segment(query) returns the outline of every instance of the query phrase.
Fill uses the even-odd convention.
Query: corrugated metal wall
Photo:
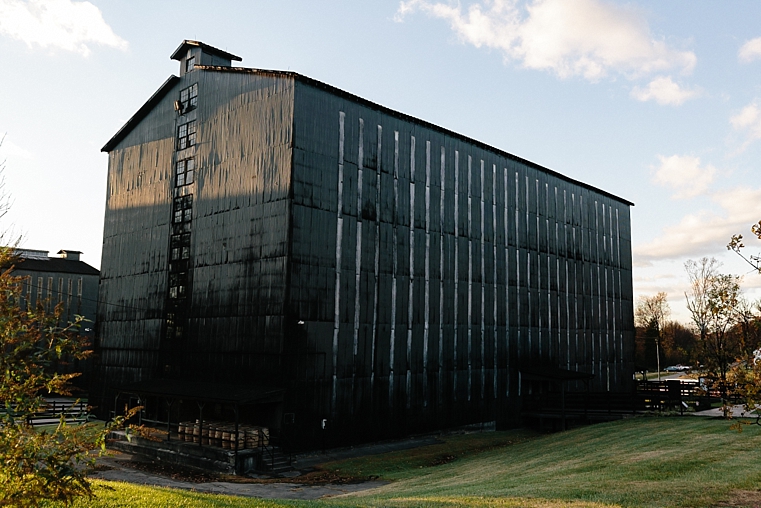
[[[157,377],[204,379],[219,382],[264,380],[284,383],[281,359],[289,220],[289,181],[291,169],[292,81],[199,71],[187,74],[110,155],[100,298],[105,303],[100,311],[99,380],[95,385],[105,406],[116,387],[128,382]],[[175,301],[168,296],[170,265],[170,236],[178,226],[172,222],[172,202],[185,195],[192,198],[192,219],[182,226],[190,235],[190,259],[179,262],[184,273],[189,273],[187,298]],[[180,116],[172,107],[182,89],[198,82],[198,107]],[[172,172],[178,160],[195,158],[194,183],[180,186]],[[195,120],[198,132],[195,145],[178,150],[177,128]],[[168,321],[179,321],[183,334],[166,333]]]
[[[282,385],[288,388],[285,411],[295,413],[294,431],[302,442],[318,438],[323,418],[338,442],[488,420],[516,418],[519,396],[535,388],[519,379],[520,362],[531,360],[595,374],[592,390],[627,390],[631,384],[633,331],[629,207],[626,203],[479,144],[286,74],[216,70],[190,71],[110,155],[101,291],[100,331],[102,391],[128,381],[164,377]],[[181,225],[190,235],[189,258],[176,261],[169,256],[174,199],[192,197],[192,219]],[[182,90],[198,82],[198,108],[178,115],[171,106]],[[194,183],[181,186],[172,174],[175,162],[195,158]],[[176,145],[179,126],[196,121],[197,144],[179,150]],[[178,270],[187,275],[189,298],[173,298],[167,282]],[[183,333],[167,332],[180,322]]]
[[[304,404],[337,426],[379,433],[390,426],[409,430],[490,420],[503,417],[531,387],[519,385],[518,365],[528,359],[595,374],[592,390],[628,390],[631,378],[632,303],[629,205],[469,142],[298,82],[295,111],[293,233],[290,305],[295,319],[302,322],[310,349],[327,353],[324,368],[316,356],[312,369],[326,376],[318,388],[311,380],[304,383]]]
[[[99,298],[97,329],[97,363],[92,396],[101,407],[107,403],[99,398],[105,397],[109,387],[149,377],[158,369],[158,354],[166,289],[167,245],[171,211],[171,184],[173,147],[175,143],[173,97],[168,96],[120,143],[118,149],[109,153],[109,164]]]

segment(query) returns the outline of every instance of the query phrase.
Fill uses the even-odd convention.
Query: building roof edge
[[[113,136],[101,149],[101,152],[109,152],[113,150],[119,142],[121,142],[142,119],[146,117],[148,113],[152,110],[156,103],[162,99],[168,92],[180,79],[179,76],[171,75],[158,89]]]
[[[633,202],[604,190],[573,178],[539,164],[515,155],[468,136],[421,119],[376,103],[328,84],[292,71],[285,71],[258,69],[252,68],[196,65],[195,69],[216,72],[232,72],[256,74],[271,75],[291,78],[359,103],[406,121],[412,122],[417,124],[473,144],[481,148],[522,163],[550,174],[563,180],[599,193],[629,206],[634,206]]]
[[[199,41],[191,40],[184,40],[169,58],[173,60],[181,60],[182,54],[188,46],[199,47],[206,52],[210,54],[214,54],[232,61],[242,61],[242,58],[233,54]]]

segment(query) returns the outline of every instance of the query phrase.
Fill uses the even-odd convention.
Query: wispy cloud
[[[667,157],[658,154],[660,165],[653,169],[655,183],[674,189],[675,193],[672,197],[676,199],[683,199],[695,197],[706,192],[713,180],[717,169],[711,165],[701,166],[699,157],[674,155]]]
[[[34,154],[30,151],[16,144],[4,136],[0,135],[0,162],[7,159],[11,161],[15,159],[31,160],[35,158]]]
[[[396,16],[399,22],[418,10],[432,17],[447,21],[462,42],[501,51],[506,61],[516,61],[526,68],[550,71],[562,78],[580,76],[594,82],[612,74],[619,74],[631,79],[675,69],[687,73],[691,72],[697,62],[694,52],[675,49],[659,38],[653,36],[643,15],[632,8],[596,0],[534,0],[520,9],[517,0],[484,0],[464,8],[458,3],[446,3],[427,0],[405,0],[400,3]]]
[[[104,20],[100,10],[95,5],[86,1],[76,2],[72,0],[0,0],[0,34],[24,42],[31,47],[35,46],[46,49],[60,49],[77,53],[87,57],[91,52],[91,44],[102,45],[124,50],[128,47],[128,42],[118,36]]]
[[[654,100],[661,105],[672,105],[677,106],[683,103],[687,100],[699,97],[703,93],[699,88],[690,89],[681,87],[678,83],[674,82],[670,76],[665,77],[661,76],[654,79],[644,88],[634,87],[631,93],[632,97],[642,102]]]
[[[715,193],[711,197],[711,201],[717,206],[710,210],[704,210],[684,216],[678,224],[665,228],[660,236],[648,243],[634,247],[634,258],[640,263],[668,259],[674,259],[710,255],[723,251],[732,234],[747,232],[751,224],[758,222],[758,204],[761,200],[761,188],[741,187]]]
[[[743,44],[739,51],[738,57],[741,62],[750,62],[757,59],[761,58],[761,37],[760,37],[749,40]]]
[[[737,114],[730,118],[730,122],[734,129],[742,133],[747,137],[741,149],[746,148],[750,143],[761,138],[761,109],[757,100],[746,106]]]

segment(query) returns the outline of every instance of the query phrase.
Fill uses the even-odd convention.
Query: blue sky
[[[450,2],[442,0],[180,2],[121,0],[82,2],[70,0],[0,0],[0,134],[6,133],[0,156],[6,160],[5,183],[14,203],[3,224],[24,235],[23,247],[56,251],[62,248],[84,251],[84,261],[100,266],[107,160],[100,148],[178,66],[169,56],[183,39],[197,39],[243,57],[242,66],[296,71],[400,111],[452,129],[632,201],[635,295],[667,291],[674,317],[686,322],[684,260],[715,255],[728,273],[746,274],[744,284],[750,298],[761,296],[761,279],[724,247],[734,232],[750,237],[749,228],[761,215],[761,2],[739,2],[559,0],[489,0]],[[761,242],[748,240],[749,252],[761,251]]]

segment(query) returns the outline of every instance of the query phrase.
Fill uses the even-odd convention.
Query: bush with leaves
[[[67,425],[62,416],[57,426],[49,430],[35,429],[30,423],[30,418],[45,407],[45,394],[70,395],[70,381],[78,374],[59,374],[55,367],[61,362],[85,358],[89,353],[85,339],[77,333],[82,317],[77,317],[74,323],[61,323],[62,306],[47,314],[42,305],[32,308],[25,308],[21,291],[21,278],[12,276],[15,249],[0,246],[0,367],[0,480],[0,506],[38,506],[41,500],[56,500],[68,503],[78,496],[91,496],[92,492],[86,476],[88,468],[94,464],[93,450],[104,450],[107,428],[91,425]]]

